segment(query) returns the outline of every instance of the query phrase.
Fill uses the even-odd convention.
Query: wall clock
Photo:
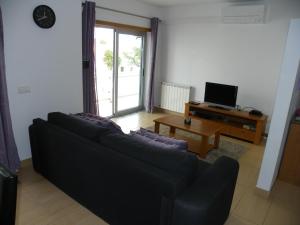
[[[50,28],[55,24],[56,18],[54,11],[48,6],[46,5],[40,5],[36,7],[33,12],[33,18],[36,24],[40,27],[46,29]]]

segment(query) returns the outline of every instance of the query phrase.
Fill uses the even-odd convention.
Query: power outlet
[[[18,93],[21,94],[31,93],[31,88],[28,86],[21,86],[17,88]]]

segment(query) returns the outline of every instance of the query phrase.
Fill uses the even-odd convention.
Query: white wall
[[[47,113],[53,111],[61,111],[66,113],[82,111],[82,88],[81,65],[81,0],[53,0],[49,1],[41,0],[28,0],[24,1],[12,0],[1,0],[0,2],[3,15],[7,83],[14,134],[21,159],[25,159],[31,157],[28,134],[28,127],[31,123],[32,119],[39,117],[46,118]],[[32,15],[33,9],[40,4],[47,4],[55,11],[57,21],[53,28],[49,29],[41,29],[33,22]],[[21,86],[29,86],[31,89],[31,93],[25,94],[18,94],[17,88]]]
[[[237,85],[239,87],[237,103],[243,107],[248,106],[256,107],[271,117],[275,99],[276,91],[290,19],[300,17],[300,2],[295,0],[280,1],[272,0],[267,5],[268,11],[267,16],[267,20],[265,24],[221,24],[221,8],[229,4],[221,3],[206,3],[194,5],[178,6],[168,8],[166,15],[165,31],[163,35],[163,59],[161,71],[162,77],[164,81],[186,84],[195,87],[194,99],[203,101],[204,97],[204,90],[206,81]]]
[[[258,187],[267,191],[270,191],[277,176],[288,131],[290,123],[294,115],[296,107],[299,105],[298,99],[299,93],[300,69],[299,65],[300,59],[300,19],[296,20],[292,20],[290,27],[283,64],[282,66],[275,106],[268,139],[263,160],[257,185]]]

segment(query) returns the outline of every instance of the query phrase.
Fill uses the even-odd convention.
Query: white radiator
[[[189,102],[190,98],[190,93],[191,87],[189,86],[181,85],[172,83],[162,82],[161,89],[161,108],[164,109],[180,113],[184,113],[185,103]]]

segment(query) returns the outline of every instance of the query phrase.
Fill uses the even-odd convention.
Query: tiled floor
[[[264,149],[264,145],[257,146],[241,141],[230,139],[231,140],[248,147],[250,149],[240,159],[240,170],[231,211],[231,213],[226,225],[300,225],[300,188],[283,182],[276,182],[273,190],[268,198],[258,193],[255,187]],[[17,225],[102,225],[108,224],[77,203],[39,175],[33,171],[30,162],[26,162],[20,172],[20,181],[18,193],[17,220]],[[163,115],[158,113],[152,114],[141,112],[115,119],[114,119],[122,128],[126,132],[137,129],[141,126],[148,127],[153,125],[152,120]],[[226,137],[221,137],[227,139]]]

